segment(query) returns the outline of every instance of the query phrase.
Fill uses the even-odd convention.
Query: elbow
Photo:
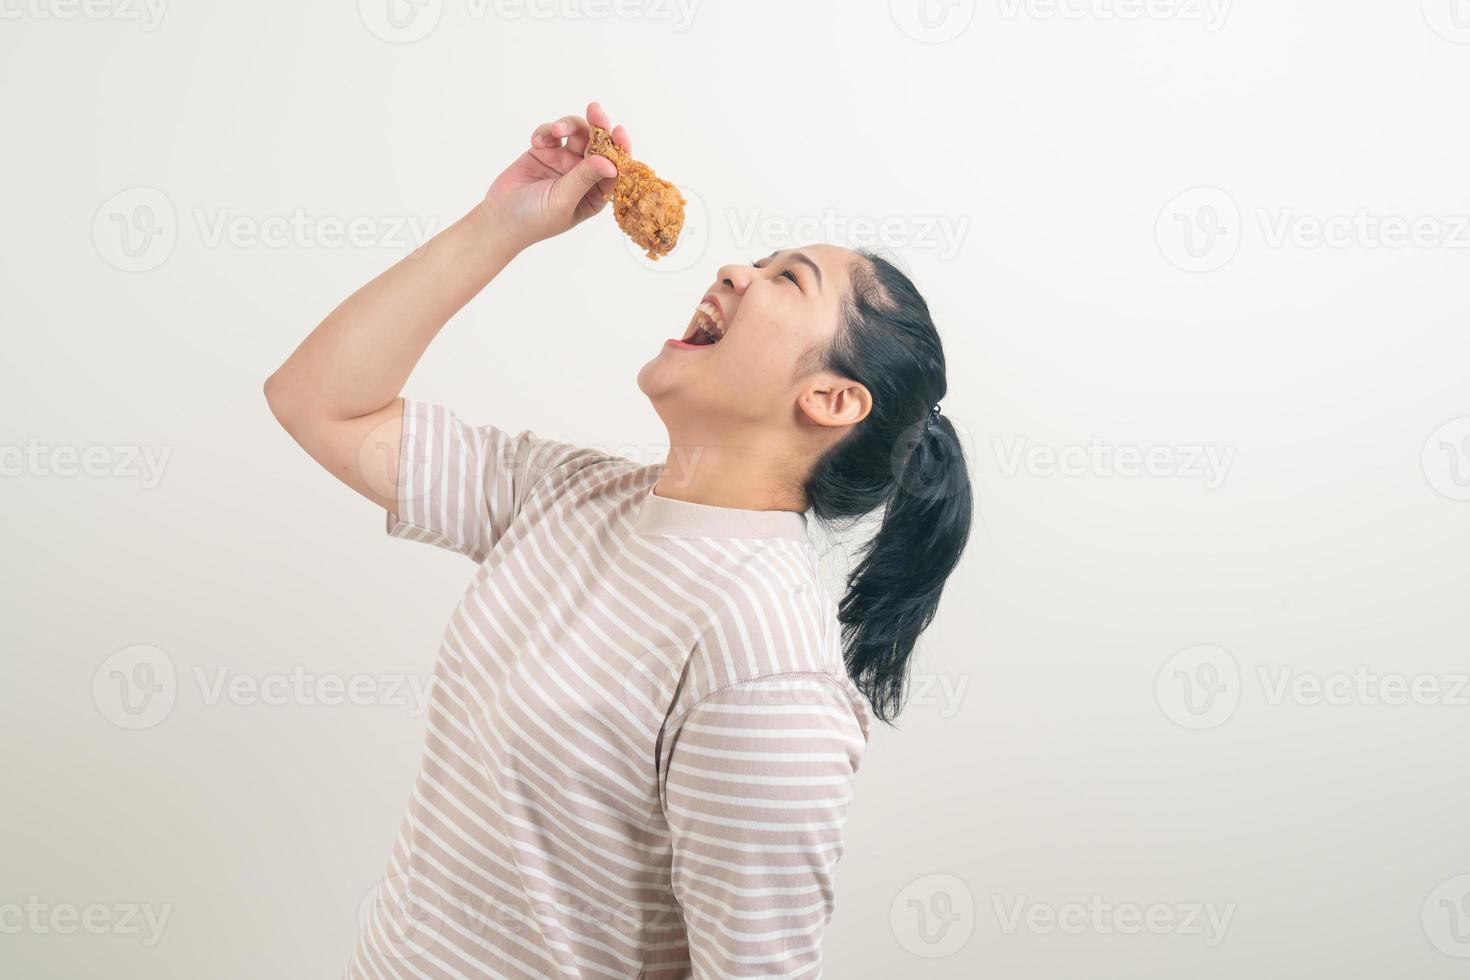
[[[263,387],[263,393],[267,404],[273,416],[288,432],[292,428],[292,414],[289,408],[290,399],[278,371],[266,378]]]

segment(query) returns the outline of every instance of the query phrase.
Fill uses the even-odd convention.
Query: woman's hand
[[[397,514],[402,489],[396,467],[402,441],[402,386],[427,347],[448,320],[506,267],[523,247],[562,232],[601,210],[616,178],[616,166],[604,157],[581,158],[590,137],[589,122],[608,130],[621,148],[631,149],[623,128],[612,129],[599,104],[591,103],[586,119],[573,115],[535,129],[529,149],[496,179],[481,204],[346,299],[320,324],[265,383],[266,398],[273,414],[307,452],[342,481],[389,511]]]
[[[590,137],[589,123],[610,131],[613,141],[626,151],[631,151],[631,142],[622,126],[614,128],[598,102],[588,105],[586,117],[571,115],[537,127],[532,134],[530,148],[501,173],[491,185],[481,206],[511,243],[520,248],[561,233],[600,211],[605,205],[604,195],[611,195],[617,172],[615,165],[603,156],[582,157]]]

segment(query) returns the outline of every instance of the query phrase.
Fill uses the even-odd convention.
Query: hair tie
[[[940,407],[937,402],[931,409],[923,424],[922,430],[924,434],[927,434],[934,421],[938,420],[940,413]]]

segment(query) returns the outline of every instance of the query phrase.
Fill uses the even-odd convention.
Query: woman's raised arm
[[[605,112],[593,102],[586,117],[568,116],[534,130],[529,148],[497,178],[476,208],[348,297],[321,322],[264,384],[270,410],[290,435],[328,471],[379,505],[393,511],[402,405],[398,396],[411,371],[442,326],[527,246],[567,230],[599,211],[617,173],[613,163],[602,156],[583,158],[591,124],[611,128]],[[626,133],[618,126],[613,136],[626,149],[631,148]]]

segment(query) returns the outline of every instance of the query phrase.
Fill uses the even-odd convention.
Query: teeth
[[[714,340],[722,339],[724,329],[721,315],[718,308],[708,301],[703,301],[696,307],[696,312],[699,316],[699,327]]]

